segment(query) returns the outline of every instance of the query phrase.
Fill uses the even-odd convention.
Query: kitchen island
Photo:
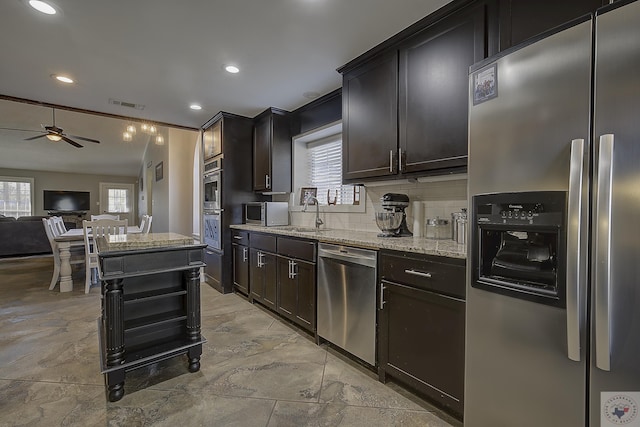
[[[204,266],[204,244],[195,243],[193,238],[174,233],[151,233],[106,236],[96,239],[99,261],[99,273],[102,289],[102,314],[98,321],[101,366],[107,388],[108,398],[112,402],[120,400],[124,394],[125,373],[138,368],[178,355],[187,354],[190,372],[199,371],[202,345],[206,341],[201,334],[200,305],[200,268]]]

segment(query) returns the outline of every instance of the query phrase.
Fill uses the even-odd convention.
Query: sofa
[[[44,254],[50,254],[52,250],[45,231],[42,218],[48,218],[45,216],[24,216],[17,218],[0,216],[0,257],[14,257]],[[64,222],[67,228],[75,228],[75,224]]]

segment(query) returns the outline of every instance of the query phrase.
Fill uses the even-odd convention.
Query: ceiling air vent
[[[144,110],[145,106],[141,104],[137,104],[118,100],[113,99],[109,98],[109,103],[114,105],[131,108],[139,110]]]

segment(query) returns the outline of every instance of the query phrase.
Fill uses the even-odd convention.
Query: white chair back
[[[140,229],[141,229],[141,233],[146,234],[150,232],[151,225],[152,221],[152,216],[147,215],[143,215],[141,220]]]
[[[91,221],[94,221],[103,219],[120,220],[120,216],[118,215],[105,214],[101,214],[99,215],[91,215]]]
[[[86,267],[85,278],[85,293],[89,292],[92,281],[92,269],[98,267],[98,259],[96,246],[93,240],[97,237],[101,237],[111,235],[127,234],[128,220],[99,219],[95,221],[83,221],[83,234],[85,250]]]
[[[67,231],[66,227],[65,227],[63,218],[58,216],[54,216],[50,218],[50,219],[56,231],[57,235],[63,234]]]

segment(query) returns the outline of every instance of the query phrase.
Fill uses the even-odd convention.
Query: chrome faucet
[[[305,212],[310,201],[315,201],[316,211],[315,227],[318,231],[323,222],[319,216],[319,202],[317,198],[313,196],[310,195],[305,197],[304,201],[304,205],[302,211]]]

